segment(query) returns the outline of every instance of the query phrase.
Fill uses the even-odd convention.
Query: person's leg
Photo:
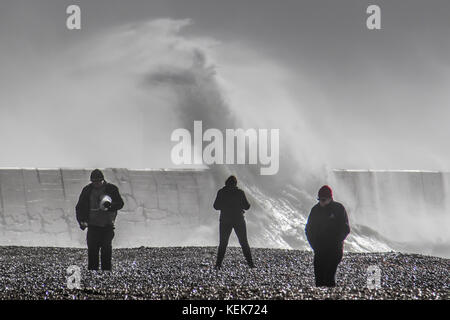
[[[339,249],[329,253],[327,264],[326,279],[326,285],[330,287],[332,287],[336,286],[335,277],[337,269],[338,266],[342,259],[343,255],[343,251]]]
[[[317,287],[325,285],[324,268],[324,263],[323,252],[319,251],[315,251],[314,254],[314,266],[315,284]]]
[[[88,227],[87,235],[88,257],[88,270],[98,270],[99,266],[99,249],[98,232],[97,228],[93,227]]]
[[[101,258],[101,266],[102,270],[107,270],[111,271],[112,267],[112,262],[111,264],[112,256],[112,241],[114,237],[114,228],[112,227],[104,227],[104,229],[102,233]]]
[[[216,268],[220,268],[223,260],[228,243],[229,239],[232,230],[232,226],[233,225],[228,222],[224,221],[220,221],[219,230],[220,234],[220,238],[217,256],[216,264]]]
[[[252,268],[254,267],[254,263],[253,262],[250,248],[247,237],[246,224],[244,219],[241,220],[237,221],[236,221],[234,225],[234,229],[237,236],[240,244],[242,248],[244,256],[249,266]]]

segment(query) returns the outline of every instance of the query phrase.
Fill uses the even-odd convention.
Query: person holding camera
[[[120,195],[118,187],[105,181],[103,173],[99,169],[95,169],[91,173],[90,177],[91,183],[84,187],[80,195],[76,208],[76,218],[82,231],[87,228],[88,264],[88,270],[99,270],[99,251],[101,256],[101,269],[111,271],[112,267],[111,263],[112,257],[112,241],[114,237],[114,225],[118,210],[123,209],[124,203]]]

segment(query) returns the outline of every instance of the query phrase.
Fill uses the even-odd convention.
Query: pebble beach
[[[240,248],[228,247],[222,269],[218,271],[213,269],[217,247],[173,247],[151,248],[146,247],[113,249],[113,268],[112,272],[87,270],[87,250],[78,248],[22,247],[0,247],[0,300],[74,300],[135,299],[156,300],[197,299],[220,300],[262,299],[266,300],[281,299],[305,300],[314,299],[342,299],[346,300],[371,299],[394,299],[449,300],[449,281],[450,259],[394,252],[382,253],[345,253],[336,275],[337,284],[335,288],[318,288],[314,286],[313,253],[308,251],[276,249],[252,248],[256,269],[248,269]],[[370,265],[380,268],[380,288],[367,288],[367,269]],[[67,268],[73,265],[80,267],[79,289],[69,289]]]

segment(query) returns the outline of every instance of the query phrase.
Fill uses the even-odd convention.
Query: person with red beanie
[[[344,240],[350,232],[347,213],[343,205],[333,200],[332,190],[329,186],[325,185],[320,188],[318,195],[319,202],[311,209],[305,229],[307,239],[314,252],[314,266],[315,282],[316,286],[322,286],[333,287],[336,285],[335,278],[337,267],[343,256],[343,250]]]

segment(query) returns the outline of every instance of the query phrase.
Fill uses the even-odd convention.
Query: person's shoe
[[[219,271],[221,268],[221,266],[219,265],[215,265],[214,269],[217,271]]]
[[[326,286],[325,283],[321,282],[316,282],[315,285],[317,287],[322,287]]]
[[[253,264],[255,263],[251,263],[248,265],[250,269],[254,269],[257,267]]]

